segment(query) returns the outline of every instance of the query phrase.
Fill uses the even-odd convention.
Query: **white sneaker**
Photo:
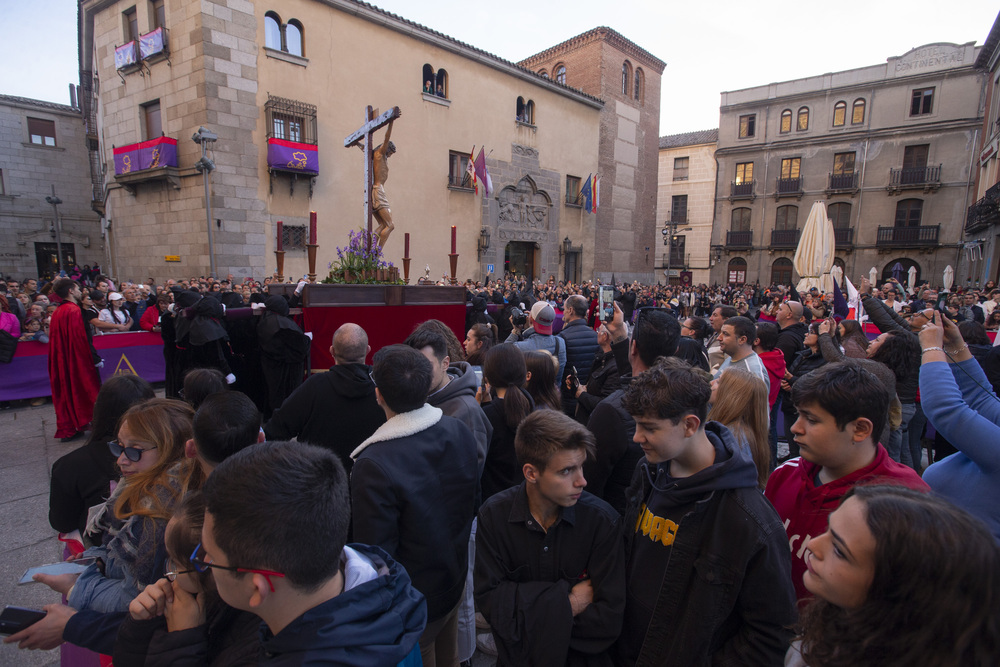
[[[496,646],[495,640],[492,633],[479,633],[476,637],[476,645],[478,650],[490,656],[497,656],[498,652]]]

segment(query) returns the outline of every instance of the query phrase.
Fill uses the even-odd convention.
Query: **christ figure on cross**
[[[373,157],[372,212],[378,223],[378,227],[375,232],[378,236],[380,249],[384,247],[390,234],[394,228],[390,206],[384,188],[384,184],[388,177],[388,158],[396,152],[396,147],[390,140],[392,128],[394,121],[390,120],[387,129],[383,142],[374,150]]]

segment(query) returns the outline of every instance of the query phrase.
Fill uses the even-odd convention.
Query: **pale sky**
[[[998,3],[985,0],[925,0],[849,2],[794,2],[790,0],[672,2],[668,0],[584,0],[499,3],[464,0],[378,0],[375,5],[454,38],[515,62],[602,24],[610,27],[667,63],[662,82],[660,136],[718,127],[719,92],[882,63],[915,47],[934,42],[983,44],[997,15]],[[4,17],[0,25],[0,93],[68,104],[68,83],[78,83],[76,32],[77,6],[75,0],[0,0]],[[281,11],[282,0],[270,0],[270,5]]]

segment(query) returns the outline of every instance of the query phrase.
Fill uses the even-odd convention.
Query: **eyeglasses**
[[[127,459],[133,462],[138,462],[142,457],[144,452],[158,448],[155,446],[145,449],[134,447],[124,447],[116,440],[108,442],[109,449],[116,459],[124,453]]]
[[[274,576],[279,577],[286,577],[283,573],[260,569],[245,568],[241,568],[229,566],[224,566],[208,562],[198,555],[202,549],[202,545],[200,542],[195,548],[189,559],[197,572],[202,573],[206,572],[208,568],[220,569],[240,573],[252,573],[261,574],[267,579],[271,592],[275,590],[270,577]]]
[[[172,569],[177,566],[168,558],[165,562],[165,568],[164,577],[170,582],[174,582],[179,575],[187,574],[195,572],[197,571],[195,569],[181,570]]]

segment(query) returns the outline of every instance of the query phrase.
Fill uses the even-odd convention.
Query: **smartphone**
[[[614,287],[611,285],[600,285],[598,295],[598,309],[599,319],[604,322],[612,321],[614,314],[613,306],[614,294]]]
[[[569,367],[568,377],[572,377],[572,385],[574,392],[580,385],[577,369],[573,366]]]
[[[7,606],[0,614],[0,634],[7,635],[15,634],[39,621],[46,616],[46,612],[32,609],[13,606]]]
[[[97,559],[94,557],[88,557],[75,560],[48,564],[37,566],[27,569],[18,583],[23,584],[35,583],[32,576],[40,573],[53,575],[68,574],[77,574],[81,573],[91,564]]]

